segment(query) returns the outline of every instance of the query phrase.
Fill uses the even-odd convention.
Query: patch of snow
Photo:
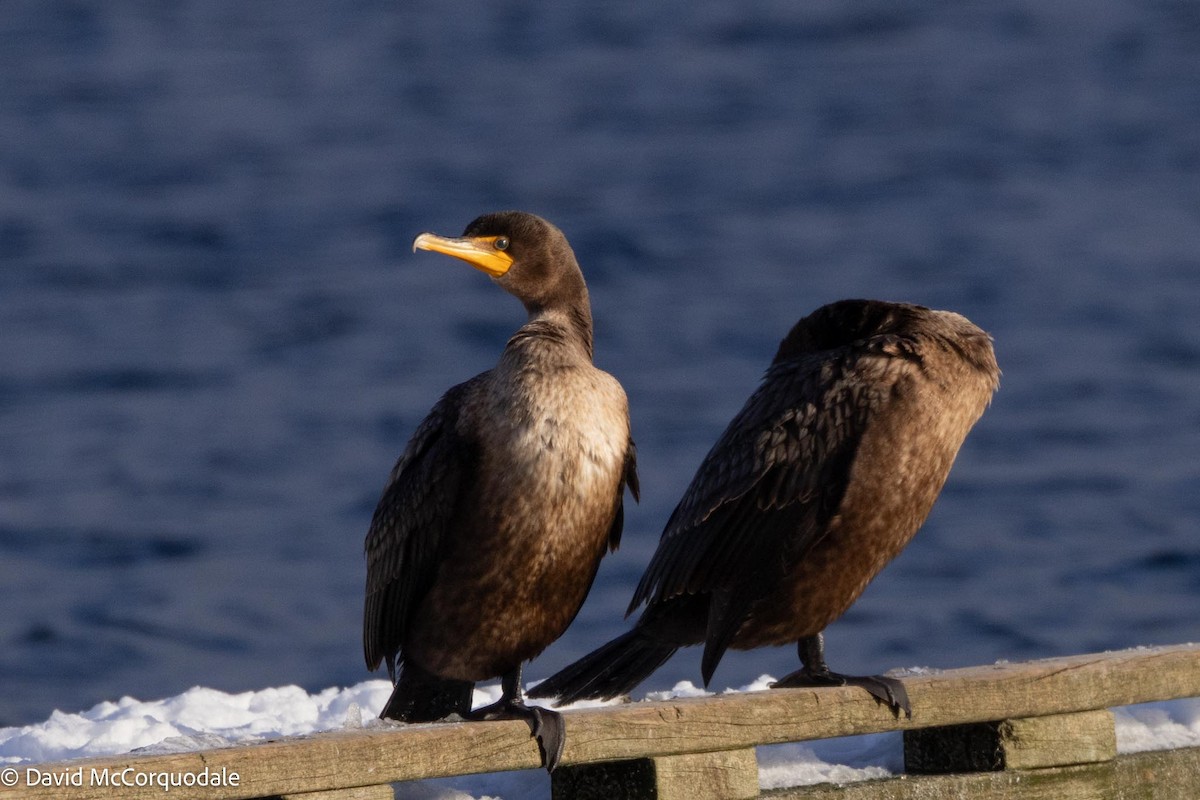
[[[1118,752],[1123,754],[1157,750],[1200,746],[1200,698],[1188,699],[1128,706],[1114,709]]]

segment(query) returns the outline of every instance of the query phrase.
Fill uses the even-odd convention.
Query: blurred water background
[[[149,700],[200,685],[233,691],[296,683],[312,690],[366,679],[361,656],[362,540],[382,483],[413,429],[445,388],[489,367],[524,316],[519,304],[461,262],[408,249],[420,230],[456,234],[479,212],[517,207],[550,217],[572,240],[591,286],[599,363],[626,386],[639,450],[644,501],[627,509],[626,536],[571,630],[526,670],[538,679],[625,628],[620,616],[665,521],[703,455],[754,386],[781,336],[798,317],[834,298],[870,296],[956,309],[995,335],[1003,388],[965,446],[925,530],[827,636],[830,664],[850,673],[899,666],[948,667],[1200,639],[1200,14],[1193,0],[734,3],[319,2],[5,0],[0,29],[0,726],[29,722],[128,694]],[[726,657],[715,684],[732,687],[795,668],[791,647]],[[698,651],[679,654],[646,687],[698,678]]]

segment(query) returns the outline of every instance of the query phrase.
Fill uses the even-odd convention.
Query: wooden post
[[[1116,756],[1115,726],[1112,712],[1104,710],[904,731],[905,768],[907,772],[929,774],[1042,768],[1109,761]]]
[[[738,750],[668,756],[561,767],[552,776],[552,797],[556,800],[610,800],[615,797],[631,800],[746,800],[759,797],[757,760],[755,750],[747,748]]]

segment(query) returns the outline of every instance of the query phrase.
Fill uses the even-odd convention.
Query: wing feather
[[[369,669],[375,670],[385,658],[391,673],[412,616],[436,574],[447,533],[463,495],[474,482],[474,444],[457,429],[461,407],[480,376],[447,391],[416,430],[393,469],[372,518],[366,541],[367,574],[363,626],[364,655]]]
[[[921,366],[907,349],[892,347],[884,337],[808,354],[772,365],[762,382],[707,455],[666,526],[660,544],[632,599],[630,611],[643,603],[658,603],[680,594],[721,593],[722,619],[709,621],[721,629],[719,638],[731,639],[748,608],[771,583],[772,576],[800,558],[823,533],[842,500],[857,447],[872,417],[887,403],[897,381]]]

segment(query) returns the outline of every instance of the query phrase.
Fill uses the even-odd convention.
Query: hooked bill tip
[[[420,249],[427,249],[426,242],[429,237],[429,233],[421,233],[412,241],[412,251],[415,252]]]

